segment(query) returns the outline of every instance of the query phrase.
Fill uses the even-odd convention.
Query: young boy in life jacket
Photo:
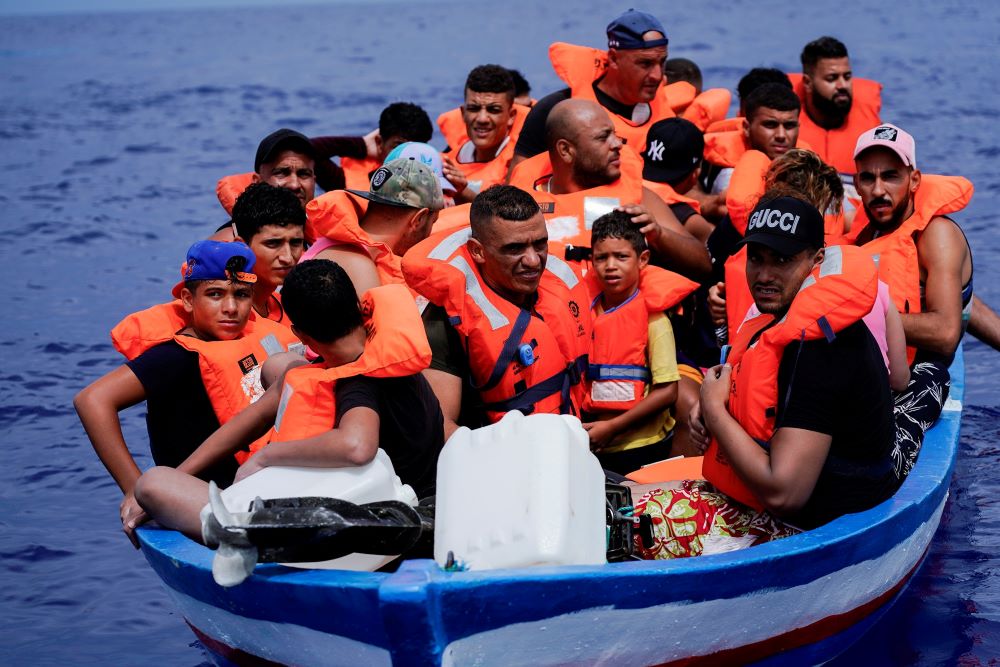
[[[272,335],[278,348],[284,351],[273,331],[283,327],[267,322],[250,322],[254,281],[255,255],[245,244],[201,240],[188,249],[184,281],[174,288],[179,301],[147,309],[126,318],[111,335],[129,361],[89,385],[74,398],[74,405],[97,453],[125,495],[120,507],[124,531],[131,537],[132,529],[142,521],[143,512],[134,499],[134,485],[142,473],[125,443],[118,412],[146,400],[147,406],[147,427],[153,461],[158,465],[178,465],[219,427],[223,407],[242,398],[246,404],[262,393],[259,368],[250,369],[244,362],[254,356],[263,362],[266,352],[255,348],[261,336]],[[228,486],[238,466],[231,456],[199,471],[202,477]],[[220,343],[221,354],[231,356],[232,373],[225,377],[210,359]],[[205,381],[205,371],[221,382]],[[132,323],[126,334],[122,325]],[[250,379],[256,387],[243,385]]]
[[[252,444],[249,453],[240,451],[242,464],[236,475],[237,482],[268,466],[294,466],[333,468],[365,465],[374,459],[380,446],[388,454],[399,477],[422,497],[433,495],[438,455],[444,442],[443,419],[439,403],[420,371],[430,363],[430,350],[412,294],[400,283],[377,287],[365,293],[361,304],[349,277],[339,265],[327,260],[309,260],[294,267],[283,286],[283,299],[296,335],[322,358],[313,364],[274,357],[272,363],[285,366],[280,380],[270,387],[262,398],[222,426],[177,468],[157,467],[145,473],[135,486],[135,495],[142,508],[161,525],[181,531],[193,539],[201,540],[200,510],[208,501],[208,484],[194,475]],[[255,440],[267,432],[267,443],[258,446]]]
[[[698,287],[697,283],[672,272],[649,265],[650,252],[638,227],[631,222],[631,216],[623,211],[614,211],[598,218],[592,227],[593,271],[587,276],[592,300],[593,333],[587,377],[587,392],[584,404],[584,427],[590,435],[591,446],[604,468],[623,474],[639,469],[643,465],[668,458],[671,454],[671,437],[675,423],[670,411],[678,396],[679,373],[672,329],[665,313]]]

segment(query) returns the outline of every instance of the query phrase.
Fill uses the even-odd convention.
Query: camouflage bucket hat
[[[436,176],[428,166],[413,158],[402,158],[386,162],[372,174],[369,191],[350,190],[354,193],[376,203],[393,206],[413,208],[427,208],[433,210],[441,210],[444,206],[442,191]]]

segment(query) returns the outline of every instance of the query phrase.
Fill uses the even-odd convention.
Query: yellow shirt
[[[647,388],[647,394],[651,386],[679,381],[680,377],[677,363],[674,337],[670,321],[664,313],[657,313],[650,316],[648,326],[647,363],[652,375],[652,382]],[[667,409],[661,413],[652,415],[646,420],[619,434],[602,452],[608,453],[625,451],[656,443],[666,437],[675,426],[675,420]],[[605,415],[611,417],[618,413]]]

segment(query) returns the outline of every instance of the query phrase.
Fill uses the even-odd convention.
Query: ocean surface
[[[108,329],[125,314],[166,299],[187,246],[227,219],[214,196],[215,181],[224,174],[249,171],[258,139],[284,125],[312,134],[362,134],[373,128],[383,106],[403,99],[421,104],[434,116],[460,103],[465,74],[476,64],[495,62],[522,70],[538,98],[560,86],[547,61],[547,45],[556,40],[601,46],[605,24],[632,3],[590,1],[575,3],[417,2],[339,3],[323,6],[0,17],[0,279],[4,284],[0,379],[0,663],[44,665],[200,665],[208,658],[173,607],[152,571],[119,531],[119,492],[91,449],[70,403],[76,391],[122,362],[109,343]],[[671,56],[686,56],[701,64],[707,87],[729,87],[751,66],[775,66],[798,72],[798,55],[805,42],[829,33],[848,43],[855,74],[884,83],[883,118],[911,131],[923,172],[965,175],[977,186],[971,206],[957,216],[975,252],[977,294],[1000,307],[1000,213],[1000,80],[996,57],[1000,43],[1000,4],[983,2],[819,3],[757,1],[647,4],[668,26]],[[928,559],[903,598],[864,639],[834,665],[988,665],[1000,657],[1000,498],[996,472],[1000,461],[1000,355],[967,336],[968,381],[960,453],[948,505]],[[123,414],[123,428],[141,466],[150,466],[141,405]]]

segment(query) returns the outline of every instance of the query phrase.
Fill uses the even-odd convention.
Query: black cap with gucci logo
[[[813,205],[794,197],[783,196],[758,204],[749,216],[746,233],[740,244],[756,243],[766,246],[785,256],[792,256],[806,249],[818,249],[824,247],[824,217]]]

